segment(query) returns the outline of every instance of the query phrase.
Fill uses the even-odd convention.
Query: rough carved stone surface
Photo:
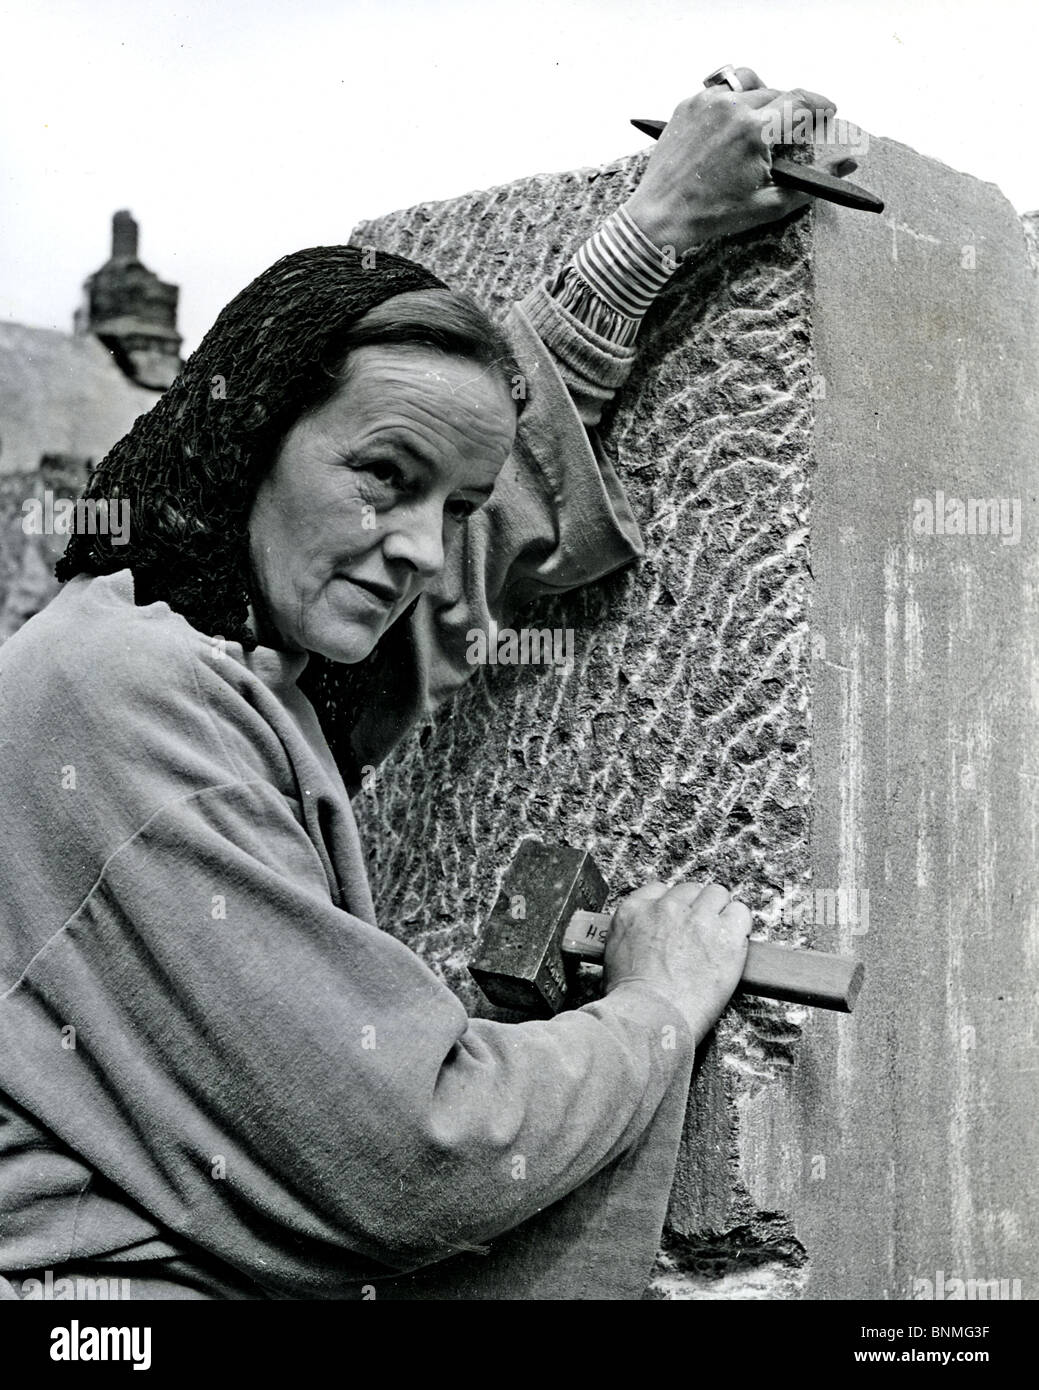
[[[518,843],[527,835],[591,848],[616,897],[647,880],[712,876],[735,887],[773,937],[791,937],[775,906],[785,884],[802,884],[808,870],[809,732],[806,604],[811,362],[805,219],[711,250],[678,274],[642,329],[639,362],[600,435],[627,488],[649,552],[638,568],[529,611],[527,625],[575,630],[574,668],[485,667],[432,726],[415,735],[380,772],[359,809],[381,921],[423,955],[475,1010],[490,1014],[465,972],[473,941]],[[642,168],[642,156],[602,170],[543,177],[362,223],[351,240],[409,255],[498,310],[563,263],[570,250],[630,193]],[[654,1297],[693,1296],[703,1270],[708,1281],[732,1273],[725,1258],[690,1255],[689,1236],[735,1229],[735,1249],[752,1248],[790,1272],[805,1258],[787,1234],[781,1249],[731,1181],[738,1098],[789,1065],[801,1013],[792,1007],[751,1000],[732,1010],[699,1072],[669,1222],[684,1251],[663,1258]]]

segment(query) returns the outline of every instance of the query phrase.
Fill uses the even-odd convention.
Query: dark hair
[[[349,354],[362,346],[395,344],[423,347],[469,359],[498,373],[521,410],[525,392],[512,389],[521,372],[501,331],[471,298],[452,291],[426,269],[393,254],[347,246],[310,248],[284,257],[258,277],[226,306],[176,381],[99,463],[83,492],[87,498],[129,501],[129,542],[116,547],[110,534],[74,533],[54,572],[63,582],[78,573],[103,574],[130,567],[139,606],[163,599],[200,631],[255,647],[247,613],[253,596],[247,523],[255,493],[289,427],[304,413],[328,400],[349,376]],[[312,654],[307,684],[324,689],[340,723],[363,685],[360,673]]]
[[[398,295],[375,306],[348,329],[339,345],[340,361],[329,375],[327,390],[316,396],[299,413],[322,404],[350,378],[350,355],[359,348],[371,346],[404,346],[423,347],[468,360],[496,374],[514,400],[518,414],[525,403],[525,390],[516,391],[517,383],[522,383],[523,375],[504,336],[480,306],[467,294],[443,288],[413,291]]]

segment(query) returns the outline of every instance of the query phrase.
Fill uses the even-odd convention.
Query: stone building
[[[77,495],[90,470],[179,373],[181,339],[176,327],[178,288],[162,281],[138,256],[138,225],[125,209],[113,215],[111,258],[84,284],[84,304],[75,312],[73,333],[0,322],[0,639],[7,636],[48,601],[58,587],[51,571],[66,542],[64,535],[27,536],[22,529],[23,503],[50,490],[57,495]]]

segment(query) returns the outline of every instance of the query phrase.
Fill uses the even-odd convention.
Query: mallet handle
[[[751,940],[739,989],[760,996],[851,1013],[861,987],[865,971],[862,963],[843,956]],[[601,962],[613,914],[578,911],[573,914],[562,939],[561,948],[564,953],[587,961]]]

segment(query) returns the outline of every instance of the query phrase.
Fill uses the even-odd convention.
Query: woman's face
[[[363,659],[394,620],[443,569],[446,549],[456,541],[466,516],[486,501],[514,442],[516,407],[501,376],[472,362],[420,347],[372,346],[352,352],[346,381],[325,404],[301,417],[285,435],[270,471],[258,488],[249,519],[251,560],[266,612],[256,614],[261,642],[288,650],[306,650],[346,664]]]

